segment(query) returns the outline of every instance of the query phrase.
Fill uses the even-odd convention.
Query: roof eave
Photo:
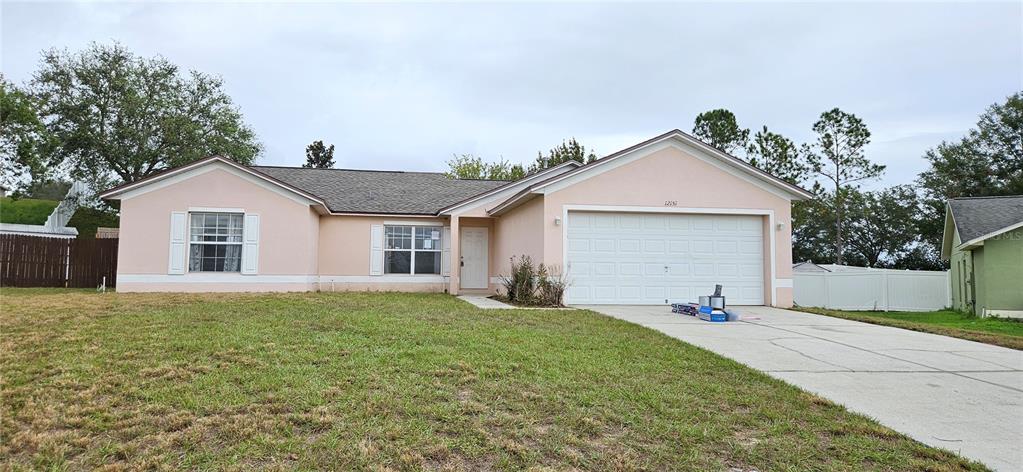
[[[986,240],[1005,233],[1019,228],[1023,228],[1023,221],[1016,223],[978,237],[974,238],[959,245],[956,249],[969,249],[982,246]]]

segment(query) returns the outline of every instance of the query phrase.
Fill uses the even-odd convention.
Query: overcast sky
[[[92,41],[119,41],[141,55],[163,55],[183,68],[218,74],[266,148],[260,164],[301,165],[306,144],[317,139],[336,144],[337,167],[441,171],[454,152],[525,162],[571,136],[602,156],[674,128],[690,131],[697,113],[720,106],[734,111],[742,126],[757,129],[764,125],[801,143],[812,138],[810,127],[821,112],[836,106],[863,118],[874,135],[867,155],[890,168],[881,184],[909,183],[925,166],[922,153],[942,140],[960,138],[986,107],[1023,88],[1023,2],[972,4],[940,3],[727,3],[619,4],[597,3],[522,4],[146,3],[16,3],[2,2],[2,73],[19,84],[32,76],[41,50],[52,47],[80,49]]]

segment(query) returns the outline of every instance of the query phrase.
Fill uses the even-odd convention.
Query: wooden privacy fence
[[[115,286],[118,239],[70,239],[4,234],[0,236],[0,286],[19,287],[57,287],[88,288],[100,286],[106,276],[106,286],[111,287]]]

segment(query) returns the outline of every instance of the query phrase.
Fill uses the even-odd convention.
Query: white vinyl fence
[[[855,272],[794,272],[794,301],[797,305],[846,310],[910,311],[931,311],[951,306],[950,280],[948,271],[913,271],[882,269],[869,269]]]

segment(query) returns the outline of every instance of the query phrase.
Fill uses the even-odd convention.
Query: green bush
[[[541,264],[535,266],[530,256],[523,255],[518,258],[511,257],[511,276],[502,276],[502,281],[507,299],[511,302],[524,305],[531,305],[555,307],[563,306],[564,293],[568,285],[567,281],[559,269]]]
[[[45,223],[47,218],[58,204],[58,201],[23,198],[24,199],[15,199],[8,197],[0,198],[0,222],[5,223],[41,225]]]
[[[25,198],[17,199],[4,197],[0,199],[0,222],[9,223],[39,225],[45,224],[47,218],[59,203],[58,201]],[[119,220],[116,211],[86,207],[79,207],[67,225],[76,228],[79,233],[79,238],[94,238],[98,227],[119,227]]]
[[[116,212],[112,210],[99,209],[88,207],[79,207],[67,225],[76,228],[79,234],[78,238],[90,239],[95,238],[97,227],[119,227],[119,218]]]

